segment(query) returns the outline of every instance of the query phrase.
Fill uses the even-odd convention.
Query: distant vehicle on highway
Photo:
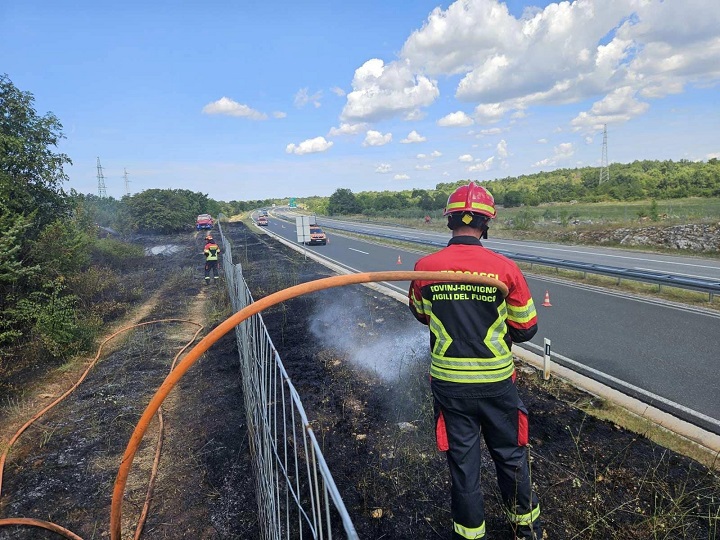
[[[262,215],[260,216],[259,216],[257,220],[257,224],[260,226],[268,226],[269,222],[267,216]]]
[[[323,230],[317,225],[310,224],[310,241],[304,243],[307,245],[326,245],[327,241],[327,237]]]
[[[207,229],[212,229],[214,225],[214,220],[210,214],[201,214],[197,216],[196,223],[196,230]]]

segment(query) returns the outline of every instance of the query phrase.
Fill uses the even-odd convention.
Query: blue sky
[[[720,156],[720,15],[716,0],[582,0],[562,3],[478,0],[451,3],[420,0],[275,2],[135,0],[120,2],[89,1],[7,0],[0,3],[0,68],[19,89],[33,93],[38,113],[53,112],[61,120],[66,138],[59,148],[73,159],[66,188],[85,193],[98,193],[96,159],[101,158],[107,194],[118,198],[126,193],[123,170],[127,170],[130,194],[153,188],[190,189],[223,201],[332,194],[339,187],[355,192],[431,188],[440,183],[463,179],[486,180],[555,169],[600,165],[603,125],[607,125],[609,162],[630,162],[637,159],[705,160]]]

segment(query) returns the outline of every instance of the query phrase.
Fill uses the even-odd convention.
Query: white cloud
[[[504,159],[508,157],[507,143],[503,138],[498,144],[496,148],[496,153],[499,158]]]
[[[403,119],[406,121],[418,121],[424,119],[426,116],[426,112],[418,108],[404,114]]]
[[[573,143],[562,143],[555,147],[555,153],[557,157],[563,159],[571,157],[574,153],[574,147]]]
[[[714,152],[706,155],[706,160],[715,159],[720,159],[720,152]]]
[[[546,158],[537,162],[532,165],[534,167],[555,166],[559,161],[566,160],[573,156],[574,152],[574,147],[572,143],[568,142],[566,143],[562,143],[555,147],[554,148],[554,154],[551,158]]]
[[[541,144],[547,144],[548,142],[549,141],[545,138],[541,138],[540,140],[539,138],[537,142]]]
[[[492,167],[495,157],[491,155],[491,157],[483,161],[477,160],[475,164],[467,167],[467,171],[470,172],[487,171]]]
[[[339,127],[332,127],[329,132],[327,136],[353,135],[358,134],[367,129],[367,124],[363,123],[352,124],[350,123],[341,123]]]
[[[297,108],[301,108],[311,102],[317,109],[321,106],[322,91],[318,91],[313,94],[309,94],[309,88],[301,88],[296,94],[294,98],[294,103]]]
[[[505,106],[499,103],[490,103],[486,104],[481,104],[476,107],[474,111],[476,122],[480,124],[497,122],[502,119],[502,118],[509,109]]]
[[[302,155],[312,153],[324,152],[333,146],[334,142],[328,142],[324,137],[320,136],[315,138],[306,140],[297,145],[293,143],[287,145],[286,149],[286,153],[290,153],[298,155]]]
[[[363,146],[382,146],[391,142],[392,140],[392,134],[390,133],[382,134],[381,132],[373,130],[367,131]]]
[[[397,174],[393,177],[394,179],[395,180],[409,180],[410,178],[411,177],[406,174]]]
[[[391,164],[385,163],[381,163],[376,167],[375,171],[376,173],[385,174],[390,173],[392,170]]]
[[[222,98],[214,102],[209,103],[203,107],[202,112],[206,114],[215,114],[249,118],[253,120],[263,120],[267,118],[267,115],[255,110],[244,104],[241,104],[227,97],[222,97]]]
[[[342,88],[335,86],[330,88],[330,91],[336,95],[340,97],[342,97],[346,95],[346,93]]]
[[[496,122],[509,113],[516,119],[524,117],[529,106],[568,104],[611,97],[615,90],[628,85],[637,99],[652,99],[683,91],[688,84],[711,85],[720,81],[720,10],[711,8],[712,0],[579,0],[548,3],[544,8],[528,8],[519,18],[510,13],[505,2],[498,0],[458,0],[443,8],[437,7],[428,16],[424,24],[407,38],[396,60],[386,66],[378,59],[369,60],[357,70],[344,112],[346,118],[376,119],[402,115],[427,106],[440,95],[434,77],[457,78],[455,98],[476,104],[475,123]],[[629,117],[644,113],[648,108],[635,104]],[[440,121],[451,126],[455,120],[450,114]],[[618,121],[629,116],[620,114]]]
[[[405,139],[399,141],[404,144],[417,143],[424,142],[427,140],[426,137],[420,135],[417,131],[413,130],[408,135]]]
[[[474,160],[473,159],[472,155],[468,154],[464,154],[464,155],[459,156],[458,161],[463,162],[471,162]]]
[[[277,119],[282,119],[287,117],[287,113],[280,111],[276,111],[272,113],[273,117]]]
[[[442,156],[442,153],[440,151],[436,150],[431,153],[431,157],[436,158]]]
[[[622,123],[645,112],[649,107],[648,103],[638,101],[635,97],[635,90],[629,86],[625,86],[610,93],[601,100],[594,103],[589,112],[581,112],[570,122],[575,131],[593,132],[602,130],[605,124]]]
[[[471,125],[474,123],[473,119],[466,114],[462,111],[456,111],[458,112],[451,113],[442,118],[437,121],[437,125],[444,127],[463,127]]]
[[[419,159],[426,159],[428,156],[426,154],[422,153],[418,154],[417,154],[416,158]]]
[[[427,164],[423,164],[425,165],[416,165],[415,168],[417,170],[429,170],[431,169],[431,165]]]
[[[486,136],[492,136],[497,135],[505,131],[507,131],[507,129],[501,128],[491,128],[487,129],[484,129],[479,132],[475,137],[480,138]]]
[[[436,82],[422,75],[415,75],[405,62],[396,61],[386,65],[379,59],[370,59],[356,70],[352,83],[353,90],[347,95],[347,101],[340,117],[347,120],[362,120],[367,121],[388,118],[398,115],[409,115],[419,108],[430,104],[440,95]]]

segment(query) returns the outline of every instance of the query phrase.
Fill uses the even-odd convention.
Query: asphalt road
[[[614,266],[631,269],[672,274],[681,276],[705,279],[720,280],[720,260],[686,256],[645,253],[638,251],[613,248],[562,245],[542,242],[493,239],[491,233],[491,238],[483,242],[485,246],[493,250],[504,251],[536,256],[594,264]],[[409,230],[405,228],[375,224],[351,222],[323,217],[317,221],[321,226],[332,227],[332,225],[350,227],[356,231],[371,235],[377,233],[405,234],[410,238],[428,240],[444,244],[450,237],[450,232],[440,233],[418,229]]]
[[[539,315],[539,333],[526,347],[542,354],[545,338],[550,339],[553,359],[576,369],[713,432],[720,433],[720,396],[717,370],[720,366],[720,313],[618,293],[599,288],[559,281],[539,276],[527,276]],[[333,234],[333,230],[327,230],[329,241],[327,245],[305,247],[349,270],[362,272],[396,270],[412,270],[416,261],[422,254],[399,248]],[[607,258],[610,250],[617,266],[655,264],[657,271],[668,272],[670,267],[683,268],[693,265],[696,277],[720,278],[720,263],[687,257],[660,256],[616,250],[559,246],[521,242],[485,241],[489,248],[508,250],[511,243],[516,251],[534,249],[547,252],[551,250],[565,255],[551,255],[557,258],[570,259],[571,252],[580,257]],[[292,242],[297,242],[295,224],[271,217],[268,229]],[[402,295],[407,293],[408,283],[397,282],[385,284]],[[551,307],[542,307],[546,291],[550,297]],[[450,236],[435,235],[447,241]]]

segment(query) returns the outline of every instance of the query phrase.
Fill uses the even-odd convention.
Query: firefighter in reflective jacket
[[[472,183],[458,188],[449,198],[444,212],[453,235],[446,248],[418,260],[414,270],[456,272],[484,275],[498,279],[508,286],[507,298],[492,286],[431,281],[412,281],[409,292],[409,306],[415,317],[430,328],[431,367],[430,372],[435,414],[438,449],[446,452],[451,475],[451,510],[454,539],[485,539],[484,503],[480,483],[481,451],[481,434],[495,464],[498,482],[507,515],[516,537],[524,539],[542,539],[539,501],[532,488],[527,454],[528,432],[527,412],[517,393],[511,344],[530,340],[537,331],[537,314],[525,279],[517,265],[509,259],[482,246],[480,238],[487,238],[488,221],[496,216],[493,196],[485,189]]]
[[[205,284],[209,286],[210,280],[210,274],[212,271],[214,280],[219,280],[218,271],[218,260],[220,252],[220,248],[215,242],[211,235],[207,235],[205,239],[206,242],[203,253],[205,257]]]

